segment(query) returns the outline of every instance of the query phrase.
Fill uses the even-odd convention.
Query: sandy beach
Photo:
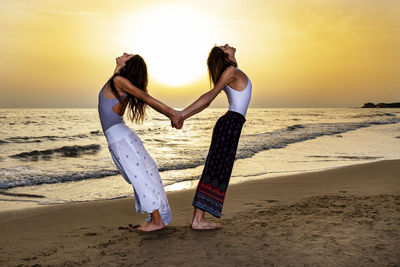
[[[391,266],[400,264],[400,175],[400,160],[390,160],[338,168],[324,171],[258,180],[233,185],[229,188],[221,222],[224,226],[220,231],[191,231],[186,225],[192,210],[191,202],[194,190],[167,193],[174,215],[172,223],[164,230],[146,234],[136,232],[135,226],[143,222],[145,215],[134,212],[134,202],[133,198],[46,206],[0,213],[0,266],[7,266],[73,266],[77,265],[98,266],[129,266],[136,265],[153,266],[157,265],[210,266],[276,265],[281,266]]]

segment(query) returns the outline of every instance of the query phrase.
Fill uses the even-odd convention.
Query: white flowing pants
[[[154,161],[144,147],[141,141],[134,131],[133,131],[123,123],[119,123],[107,129],[104,133],[108,142],[108,146],[113,159],[118,169],[125,180],[132,185],[134,190],[136,211],[149,214],[148,221],[151,213],[158,209],[165,225],[171,221],[172,215],[160,175],[159,176],[158,168]]]

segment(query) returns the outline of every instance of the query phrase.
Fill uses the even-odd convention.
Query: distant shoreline
[[[366,103],[361,107],[364,108],[400,108],[400,102],[394,103],[380,103],[376,104],[369,102],[370,103]]]

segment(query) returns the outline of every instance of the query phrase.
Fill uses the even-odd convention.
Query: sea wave
[[[34,121],[26,121],[22,123],[25,125],[33,124],[37,124],[40,122]]]
[[[44,150],[35,150],[28,152],[24,152],[9,156],[11,157],[19,159],[36,161],[42,158],[48,159],[55,156],[70,157],[77,157],[83,154],[93,154],[100,150],[101,146],[97,144],[87,145],[81,146],[77,145],[71,146],[64,146],[59,148]]]
[[[286,128],[289,132],[290,131],[298,129],[304,128],[304,126],[300,124],[296,124],[298,125],[289,126]]]
[[[48,141],[70,140],[83,139],[87,138],[91,136],[96,136],[103,135],[102,131],[96,130],[98,131],[92,131],[88,134],[80,134],[65,136],[46,135],[44,136],[21,136],[9,137],[4,140],[6,141],[0,140],[0,141],[12,143],[36,143]]]
[[[343,137],[338,134],[376,125],[400,123],[400,117],[385,120],[367,121],[356,123],[324,123],[302,124],[296,124],[274,131],[251,135],[245,135],[241,136],[236,158],[240,159],[249,158],[261,151],[272,149],[278,149],[283,148],[290,144],[301,142],[317,138],[318,137],[328,135],[337,135],[337,137]],[[166,161],[158,162],[160,171],[179,170],[191,168],[195,168],[204,164],[205,160],[206,151],[202,151],[200,147],[194,151],[192,147],[190,151],[184,151],[178,159],[174,160],[169,159]],[[192,155],[189,157],[186,155]]]
[[[390,113],[374,113],[372,114],[362,114],[352,115],[351,118],[365,118],[382,117],[396,117],[396,114]]]
[[[307,156],[305,157],[316,158],[331,159],[335,159],[356,160],[375,160],[382,159],[382,157],[378,157],[364,156],[332,156],[314,155],[310,155],[312,156]]]
[[[91,131],[90,134],[93,135],[103,135],[103,133],[99,130],[95,130],[97,131]]]
[[[164,171],[177,170],[181,170],[193,168],[200,166],[204,164],[204,160],[201,156],[200,158],[194,158],[182,159],[182,158],[177,160],[166,162],[161,163],[159,167],[159,172]]]
[[[244,135],[241,137],[236,158],[240,159],[249,158],[261,151],[283,148],[290,144],[306,141],[322,136],[331,135],[339,137],[343,133],[375,125],[394,124],[400,122],[400,117],[387,116],[374,120],[359,122],[294,124],[271,132],[266,132],[255,134]],[[80,180],[101,178],[118,174],[117,170],[114,166],[110,166],[110,169],[89,170],[65,172],[49,173],[27,169],[0,169],[0,188],[8,188],[20,186],[35,185],[49,183],[57,183]],[[208,146],[204,147],[190,147],[179,152],[175,159],[167,158],[157,160],[160,172],[175,170],[182,170],[195,168],[204,164],[207,153]],[[95,153],[100,149],[100,145],[96,144],[85,146],[71,146],[39,151],[35,150],[17,154],[11,157],[31,161],[43,158],[51,158],[57,156],[76,157],[84,154]],[[365,160],[374,158],[343,156],[342,159],[355,160]],[[325,157],[315,155],[324,160],[331,160]],[[178,182],[176,180],[167,182],[167,184]],[[184,180],[191,180],[196,178],[192,177]],[[99,131],[93,134],[100,134]]]
[[[400,117],[390,117],[390,119],[359,122],[333,123],[298,124],[274,131],[251,135],[245,135],[241,137],[240,143],[238,148],[237,157],[242,159],[251,157],[258,152],[266,150],[283,148],[290,144],[301,142],[308,140],[314,139],[321,136],[330,135],[334,135],[347,132],[374,125],[394,124],[400,122]]]
[[[51,136],[48,136],[44,137],[12,137],[6,138],[7,141],[13,143],[37,143],[42,142],[41,138],[42,139],[46,138],[48,140],[52,140],[53,137]],[[55,135],[54,138],[57,138]]]
[[[115,168],[109,169],[101,169],[94,171],[78,171],[50,173],[32,169],[27,166],[20,166],[13,168],[4,168],[0,169],[0,189],[6,189],[18,187],[47,184],[59,183],[83,180],[92,179],[97,179],[111,176],[118,175],[119,171]],[[204,160],[192,161],[188,160],[172,161],[167,164],[165,164],[159,168],[159,172],[173,170],[182,170],[197,167],[204,163]],[[183,179],[173,179],[170,181],[164,181],[164,185],[169,185],[173,183],[198,179],[197,175],[192,177],[187,177]]]
[[[36,170],[32,170],[28,168],[20,168],[4,169],[0,169],[0,189],[7,189],[17,187],[30,186],[35,185],[48,184],[61,183],[66,182],[83,180],[90,179],[97,179],[117,175],[119,172],[113,169],[83,172],[70,172],[50,173],[46,173]]]

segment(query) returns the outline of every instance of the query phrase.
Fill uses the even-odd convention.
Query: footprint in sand
[[[279,200],[264,200],[264,201],[269,203],[280,202]]]
[[[139,225],[135,225],[129,224],[128,226],[131,228],[135,229],[139,227]]]
[[[79,237],[79,234],[66,234],[62,235],[60,235],[58,236],[65,237]]]
[[[141,225],[135,225],[129,224],[128,227],[121,226],[117,228],[120,230],[129,230],[136,229]]]
[[[85,234],[87,236],[96,236],[97,234],[98,233],[90,232]]]
[[[242,205],[248,206],[253,205],[251,206],[259,207],[263,207],[263,204],[261,203],[255,203],[251,202],[249,203],[245,203]]]
[[[52,249],[54,250],[47,250],[41,253],[40,255],[43,256],[49,256],[57,252],[57,249]]]
[[[136,231],[136,229],[141,225],[135,225],[129,224],[129,227],[126,227],[122,226],[118,227],[118,230],[126,230],[130,232],[132,232]]]
[[[28,261],[35,260],[38,258],[35,256],[33,257],[27,258],[23,258],[24,261]]]

